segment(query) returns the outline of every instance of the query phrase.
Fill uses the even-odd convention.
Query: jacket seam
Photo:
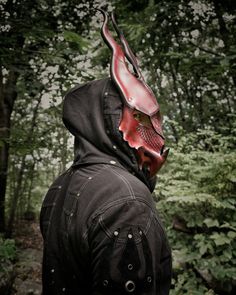
[[[111,169],[111,170],[113,173],[114,174],[120,178],[123,182],[124,183],[125,183],[130,195],[131,199],[136,199],[134,192],[130,184],[125,178],[123,175],[116,171],[112,168]]]
[[[68,220],[68,224],[67,228],[69,233],[70,229],[72,218],[74,214],[77,202],[79,198],[78,194],[80,195],[86,187],[90,181],[92,179],[88,178],[87,179],[84,183],[83,183],[81,187],[76,193],[72,193],[70,192],[71,195],[75,196],[75,201],[71,209]],[[103,165],[102,168],[93,175],[92,178],[93,179],[104,171],[104,170],[109,168],[109,165]],[[63,210],[66,214],[65,208],[63,206]],[[67,213],[68,215],[68,210]],[[84,238],[84,235],[83,236]]]
[[[104,206],[97,209],[94,213],[91,218],[93,220],[97,218],[97,216],[102,214],[108,209],[109,209],[114,206],[117,205],[121,204],[125,202],[130,201],[134,202],[137,201],[141,203],[143,203],[148,207],[149,207],[152,212],[153,212],[153,210],[152,206],[150,206],[149,202],[148,202],[142,197],[140,197],[136,196],[135,198],[131,198],[130,195],[122,195],[121,198],[111,202],[107,202]]]

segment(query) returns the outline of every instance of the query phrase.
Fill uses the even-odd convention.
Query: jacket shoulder
[[[96,85],[108,83],[106,82],[111,79],[107,78],[104,78],[102,79],[94,80],[80,84],[75,85],[75,86],[67,91],[64,96],[66,98],[72,94],[76,92],[85,87],[95,86],[96,88]]]
[[[142,198],[149,202],[152,198],[151,194],[147,186],[140,180],[135,176],[125,169],[118,166],[109,165],[105,165],[105,167],[96,173],[92,174],[91,173],[89,186],[86,189],[87,193],[90,193],[94,195],[93,200],[98,199],[101,205],[107,203],[111,202],[125,198],[131,199]]]

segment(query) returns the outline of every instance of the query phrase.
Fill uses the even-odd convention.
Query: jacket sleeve
[[[123,201],[113,205],[103,210],[97,217],[89,236],[89,240],[90,248],[94,295],[113,294],[121,295],[124,294],[154,294],[168,294],[169,290],[171,273],[171,259],[170,250],[163,229],[154,210],[143,202],[135,200]]]

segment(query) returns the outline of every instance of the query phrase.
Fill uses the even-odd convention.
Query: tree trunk
[[[15,101],[17,96],[16,87],[16,83],[18,78],[18,74],[14,71],[10,71],[8,75],[7,82],[3,85],[2,67],[0,73],[0,232],[5,232],[5,198],[7,182],[7,176],[9,153],[9,149],[10,127],[10,121],[11,115]]]
[[[17,180],[17,185],[15,190],[13,194],[13,197],[11,201],[10,213],[9,214],[8,224],[7,228],[6,235],[7,238],[11,238],[15,216],[15,213],[16,211],[19,198],[22,193],[22,184],[23,176],[25,168],[25,164],[26,164],[25,160],[26,156],[23,156],[21,161],[21,165],[18,173]]]
[[[28,211],[32,210],[32,208],[31,199],[33,186],[35,173],[35,167],[36,161],[34,157],[34,161],[30,168],[30,173],[29,171],[30,178],[30,182],[28,191],[27,202],[26,209],[24,210]]]
[[[23,194],[22,187],[23,180],[25,167],[26,165],[26,155],[22,156],[21,165],[17,178],[17,184],[16,189],[13,195],[10,211],[8,223],[6,235],[9,239],[10,238],[12,234],[15,217],[15,215],[20,196]],[[35,107],[33,111],[33,115],[30,128],[29,127],[29,132],[26,139],[26,142],[30,142],[30,139],[34,131],[35,125],[36,127],[36,122],[39,106],[41,102],[41,96],[40,96]]]
[[[233,11],[233,8],[235,11],[235,6],[233,6],[233,0],[231,4],[230,5],[230,1],[227,5],[227,1],[223,1],[213,0],[215,11],[219,24],[219,30],[220,34],[225,46],[224,48],[224,52],[226,55],[230,52],[231,48],[230,49],[231,46],[235,47],[235,43],[232,43],[229,30],[228,30],[223,16],[224,10],[222,6],[222,5],[226,5],[229,11]],[[229,59],[229,71],[234,83],[234,86],[236,86],[236,71],[235,67],[236,59],[235,57]]]
[[[175,71],[174,66],[170,64],[170,69],[173,82],[173,90],[174,90],[176,94],[176,98],[179,110],[180,118],[182,122],[182,126],[185,130],[187,128],[186,123],[184,111],[182,104],[181,98],[178,92],[177,81],[177,79]]]

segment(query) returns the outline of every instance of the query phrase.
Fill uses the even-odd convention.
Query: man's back
[[[41,228],[45,242],[43,270],[43,294],[128,294],[168,294],[171,271],[171,256],[169,247],[150,192],[144,183],[134,176],[112,158],[105,163],[78,166],[76,164],[56,180],[45,197],[41,213]]]

